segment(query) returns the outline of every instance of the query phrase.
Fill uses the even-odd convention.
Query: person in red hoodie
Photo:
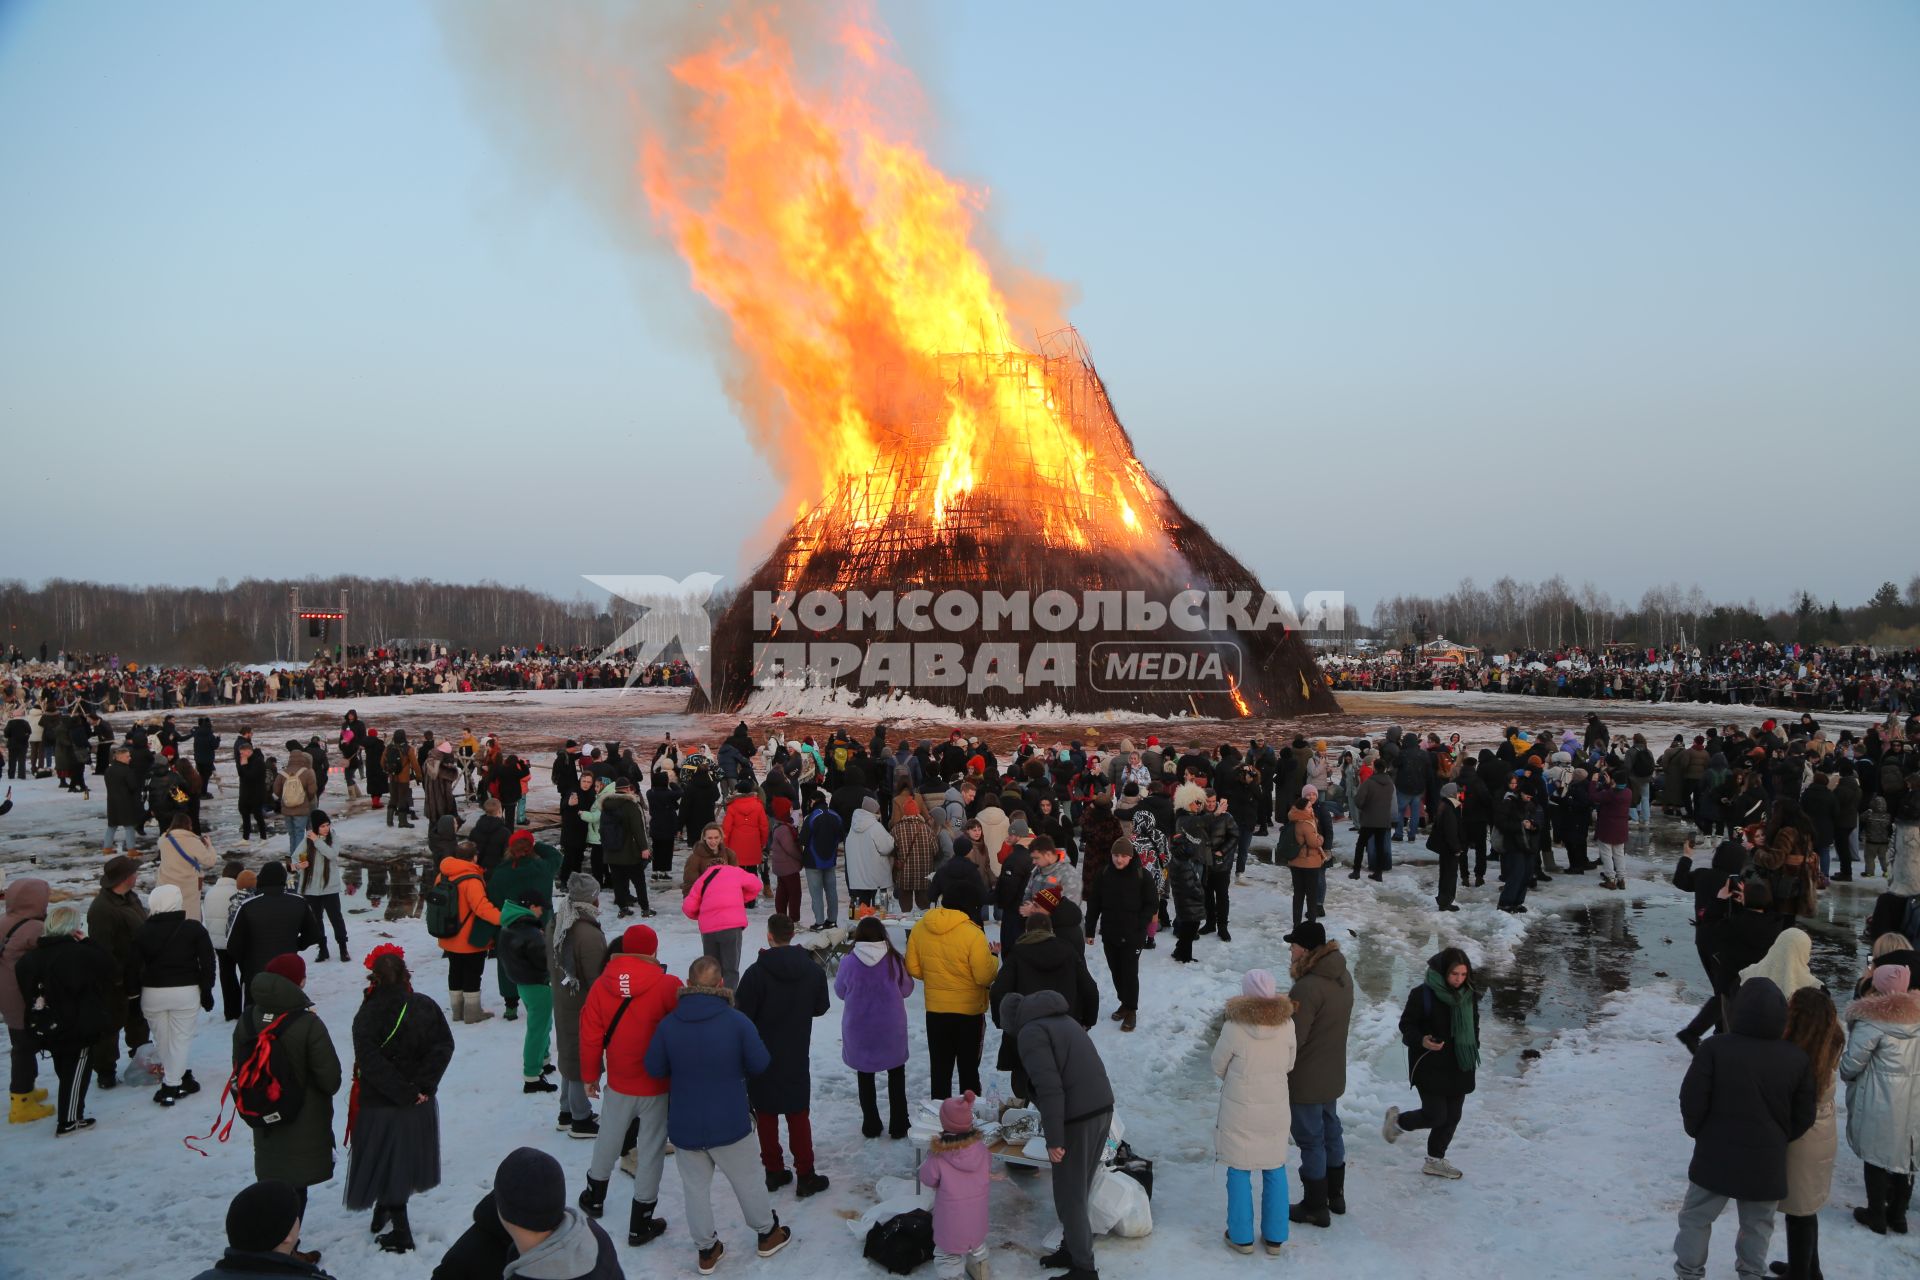
[[[644,1058],[660,1020],[675,1008],[682,982],[657,961],[657,934],[644,924],[629,927],[622,936],[621,954],[613,955],[587,995],[579,1020],[580,1065],[588,1097],[602,1099],[602,1114],[580,1206],[593,1219],[601,1216],[613,1168],[621,1153],[629,1128],[637,1125],[637,1154],[628,1244],[642,1246],[666,1231],[667,1222],[653,1217],[664,1167],[668,1117],[668,1085],[645,1072]],[[607,1090],[599,1088],[604,1063]]]
[[[736,865],[766,880],[761,870],[770,835],[770,826],[767,808],[760,794],[755,791],[738,795],[726,806],[722,821],[723,840],[734,852]]]

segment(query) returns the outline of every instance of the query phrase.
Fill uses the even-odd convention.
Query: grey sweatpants
[[[701,933],[703,955],[717,959],[723,970],[725,986],[730,990],[737,987],[739,976],[739,963],[742,947],[743,928],[734,928]]]
[[[758,1236],[772,1229],[775,1221],[759,1159],[756,1137],[750,1132],[737,1141],[721,1147],[699,1150],[676,1147],[675,1158],[682,1179],[688,1227],[698,1250],[710,1248],[717,1238],[711,1198],[712,1177],[716,1168],[726,1177],[740,1206],[745,1222]]]
[[[1715,1193],[1690,1182],[1678,1218],[1679,1230],[1675,1240],[1675,1275],[1682,1280],[1698,1280],[1705,1276],[1711,1228],[1731,1197]],[[1736,1202],[1739,1224],[1735,1244],[1735,1271],[1742,1279],[1768,1277],[1768,1254],[1777,1202],[1742,1200]]]
[[[1064,1158],[1052,1166],[1052,1187],[1056,1213],[1064,1229],[1062,1242],[1074,1267],[1092,1271],[1095,1267],[1088,1201],[1111,1126],[1111,1112],[1103,1112],[1094,1116],[1070,1122],[1067,1126]]]
[[[669,1108],[667,1095],[645,1096],[628,1095],[606,1087],[602,1092],[602,1111],[589,1168],[589,1176],[600,1181],[608,1181],[620,1156],[628,1126],[638,1119],[636,1146],[638,1161],[633,1184],[633,1201],[644,1204],[657,1203],[664,1164]]]

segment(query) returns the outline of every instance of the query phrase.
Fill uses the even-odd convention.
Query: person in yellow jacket
[[[979,1072],[989,991],[999,966],[975,917],[981,905],[982,893],[970,879],[949,884],[939,905],[926,913],[909,934],[906,951],[907,974],[923,983],[933,1098],[942,1100],[963,1092],[981,1093]],[[957,1091],[952,1085],[956,1065],[960,1079]]]

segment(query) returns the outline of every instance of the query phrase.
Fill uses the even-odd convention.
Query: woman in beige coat
[[[1288,1236],[1289,1200],[1286,1173],[1291,1116],[1288,1081],[1297,1053],[1292,1002],[1277,993],[1272,973],[1256,968],[1243,977],[1243,994],[1227,1002],[1225,1020],[1211,1057],[1212,1070],[1223,1082],[1214,1137],[1217,1158],[1227,1166],[1228,1220],[1225,1238],[1228,1247],[1241,1255],[1254,1252],[1253,1170],[1262,1176],[1260,1229],[1267,1254],[1277,1256]]]
[[[1799,1046],[1808,1056],[1818,1098],[1814,1126],[1789,1145],[1787,1160],[1788,1191],[1778,1208],[1786,1219],[1787,1261],[1785,1274],[1794,1280],[1807,1280],[1820,1274],[1818,1255],[1818,1212],[1828,1200],[1837,1147],[1834,1101],[1839,1058],[1846,1041],[1833,1002],[1821,986],[1797,990],[1789,1000],[1785,1038]]]
[[[158,840],[160,863],[155,885],[172,885],[180,889],[185,913],[188,919],[199,921],[206,874],[219,868],[220,860],[207,840],[193,830],[193,824],[185,811],[174,815],[169,829]]]

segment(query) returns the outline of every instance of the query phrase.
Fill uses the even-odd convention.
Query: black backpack
[[[460,883],[481,878],[475,873],[452,878],[441,878],[425,896],[424,921],[428,932],[433,937],[443,939],[457,936],[466,922],[460,908]]]
[[[234,1071],[229,1085],[238,1115],[254,1130],[277,1129],[289,1123],[299,1115],[304,1098],[304,1090],[293,1068],[290,1051],[284,1045],[281,1033],[287,1022],[305,1010],[296,1010],[276,1016],[256,1037],[253,1049]]]
[[[867,1234],[863,1256],[879,1264],[892,1274],[906,1275],[935,1256],[932,1214],[926,1210],[912,1210],[874,1225]]]

